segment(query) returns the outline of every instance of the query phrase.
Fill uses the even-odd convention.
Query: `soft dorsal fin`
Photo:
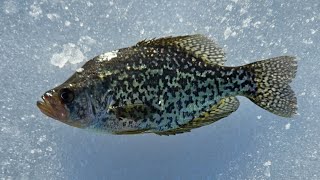
[[[172,135],[179,134],[187,132],[189,132],[193,129],[208,125],[228,116],[233,112],[237,110],[239,106],[239,102],[237,98],[235,97],[226,97],[219,101],[219,103],[213,106],[209,111],[205,112],[199,116],[200,117],[194,119],[186,124],[183,125],[178,128],[167,131],[161,132],[156,132],[156,134],[161,135]]]
[[[207,63],[214,65],[223,65],[225,61],[224,56],[225,54],[221,48],[215,43],[210,39],[200,34],[196,34],[194,35],[181,36],[173,37],[166,37],[157,39],[147,40],[142,41],[138,43],[137,42],[137,46],[174,46],[174,47],[191,54],[195,57],[201,59]]]

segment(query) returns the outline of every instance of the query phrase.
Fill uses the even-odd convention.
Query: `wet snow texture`
[[[268,1],[233,0],[229,1],[176,1],[166,0],[161,2],[145,0],[127,1],[95,1],[39,0],[31,1],[5,0],[0,2],[0,78],[0,179],[320,179],[320,122],[319,118],[320,106],[319,60],[320,44],[319,28],[320,20],[320,8],[318,0]],[[230,116],[212,125],[195,130],[190,133],[176,136],[165,137],[153,135],[119,136],[96,134],[73,128],[46,117],[36,108],[35,103],[44,91],[62,82],[84,63],[87,59],[108,51],[131,45],[142,39],[171,35],[191,34],[201,33],[215,38],[227,53],[227,65],[239,65],[259,59],[286,54],[298,56],[299,62],[299,71],[293,85],[298,98],[299,108],[299,115],[292,119],[280,118],[259,108],[245,98],[241,98],[241,105],[238,111]]]

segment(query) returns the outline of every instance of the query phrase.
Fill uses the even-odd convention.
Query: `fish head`
[[[71,85],[65,86],[62,85],[58,87],[48,91],[42,95],[42,101],[37,101],[37,105],[41,112],[50,117],[66,124],[76,127],[80,128],[84,128],[88,126],[93,117],[91,102],[89,98],[87,90],[78,86],[69,86]]]

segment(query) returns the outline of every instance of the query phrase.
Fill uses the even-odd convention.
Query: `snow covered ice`
[[[316,180],[320,178],[320,158],[319,154],[320,124],[319,114],[320,110],[320,84],[318,78],[320,65],[319,2],[315,0],[270,1],[263,3],[249,0],[205,1],[178,0],[150,1],[143,0],[129,1],[106,1],[28,0],[24,1],[12,0],[2,0],[0,4],[0,130],[0,179],[220,179],[312,179]],[[211,125],[194,130],[190,133],[167,137],[153,135],[115,136],[92,133],[67,126],[43,115],[37,108],[35,104],[45,90],[61,83],[84,64],[87,60],[107,52],[132,45],[140,40],[173,35],[195,34],[204,34],[216,40],[226,53],[227,65],[241,65],[265,58],[282,55],[295,55],[298,59],[298,73],[292,85],[298,99],[298,114],[292,119],[281,118],[263,110],[252,103],[248,99],[240,97],[241,105],[234,114]],[[106,60],[117,54],[113,53],[106,56]]]

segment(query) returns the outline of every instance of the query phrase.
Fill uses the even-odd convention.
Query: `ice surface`
[[[3,4],[3,12],[6,14],[13,14],[18,12],[18,10],[17,3],[15,1],[11,0],[7,1],[4,1]]]
[[[25,0],[2,0],[0,4],[0,172],[0,179],[194,179],[305,179],[316,180],[320,179],[320,123],[319,114],[320,110],[319,91],[320,64],[319,1],[315,0],[269,1],[264,3],[249,0],[205,1],[178,0],[150,1],[145,0],[127,1],[109,1]],[[236,66],[262,59],[282,55],[295,55],[298,60],[298,72],[292,86],[297,95],[299,111],[297,115],[290,119],[279,117],[263,110],[244,97],[239,97],[241,104],[236,112],[214,124],[194,130],[190,133],[168,137],[152,135],[116,136],[92,133],[73,128],[43,115],[37,108],[35,104],[44,92],[62,83],[88,60],[98,55],[132,45],[141,40],[172,35],[195,34],[204,34],[214,39],[226,52],[227,66]]]

